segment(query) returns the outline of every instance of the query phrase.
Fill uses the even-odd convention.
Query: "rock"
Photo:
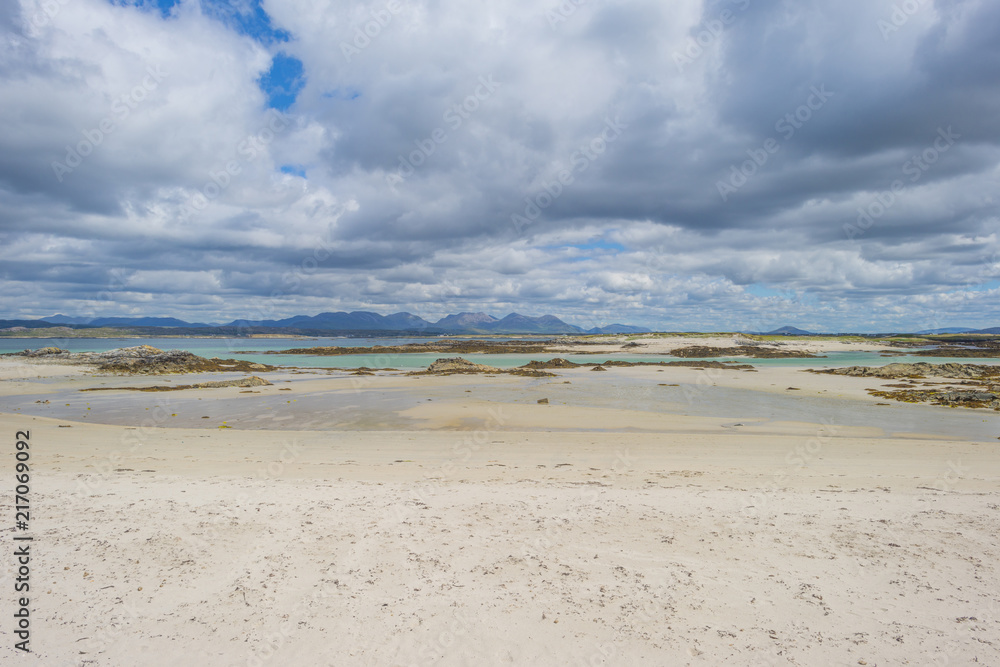
[[[269,386],[273,384],[264,379],[256,376],[251,376],[231,380],[211,381],[187,385],[181,385],[141,387],[103,387],[83,389],[79,391],[134,391],[153,392],[174,391],[192,389],[235,387],[245,388],[250,387]]]
[[[96,365],[100,372],[119,374],[150,374],[237,371],[245,372],[275,370],[274,366],[232,359],[206,359],[187,351],[179,350],[164,351],[148,345],[140,345],[132,347],[120,348],[102,352],[90,352],[74,353],[54,347],[47,347],[33,351],[29,350],[13,355],[31,358],[41,358],[44,363],[54,362],[64,364]]]
[[[257,376],[250,376],[233,380],[215,381],[196,383],[192,386],[196,388],[246,387],[272,386],[270,382]]]
[[[723,356],[745,356],[755,358],[820,358],[816,355],[802,351],[779,350],[775,347],[755,344],[753,345],[740,345],[733,347],[691,346],[674,349],[669,353],[673,356],[684,358],[711,358]]]
[[[1000,398],[997,394],[988,392],[966,391],[953,391],[941,394],[940,397],[943,402],[953,403],[956,402],[975,402],[992,401]]]
[[[533,368],[523,367],[511,369],[503,369],[471,362],[461,357],[437,359],[424,371],[412,372],[408,375],[439,375],[485,373],[489,377],[500,374],[528,376],[533,377],[554,377],[554,374]]]
[[[427,372],[441,374],[464,373],[495,373],[500,372],[499,368],[474,363],[460,357],[439,359],[435,361],[428,367]]]
[[[548,361],[532,361],[520,367],[522,368],[531,369],[575,368],[581,365],[567,360],[563,358],[554,358]]]
[[[27,349],[20,355],[26,357],[33,358],[57,355],[67,355],[72,354],[68,351],[57,347],[44,347],[34,351],[28,350]]]
[[[600,365],[594,367],[590,370],[595,371],[606,371],[608,370],[604,367]]]
[[[549,404],[549,399],[547,398],[541,398],[543,399],[538,399],[537,402],[539,404],[545,404],[545,405]]]
[[[177,350],[163,351],[147,345],[118,349],[92,355],[92,359],[99,364],[99,371],[120,374],[152,374],[231,371],[250,371],[273,370],[274,367],[248,361],[231,359],[206,359],[187,351]]]
[[[861,377],[873,377],[893,379],[900,378],[940,377],[970,379],[1000,375],[1000,366],[952,363],[936,364],[924,362],[917,363],[892,363],[879,367],[854,366],[850,367],[824,370],[813,372]]]

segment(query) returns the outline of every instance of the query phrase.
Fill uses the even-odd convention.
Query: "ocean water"
[[[1000,412],[893,403],[883,406],[860,400],[699,384],[700,372],[695,370],[677,386],[660,386],[656,374],[639,376],[623,368],[607,372],[557,371],[559,378],[518,377],[515,382],[476,376],[459,376],[446,383],[425,383],[423,377],[410,377],[406,383],[386,387],[347,375],[277,373],[266,376],[280,388],[329,377],[325,388],[304,393],[275,392],[272,388],[257,394],[220,390],[154,393],[138,392],[80,392],[85,387],[188,383],[220,378],[220,374],[147,378],[78,378],[55,381],[39,380],[34,393],[0,397],[0,411],[75,421],[136,426],[151,425],[203,429],[231,428],[253,430],[406,430],[425,427],[404,411],[430,401],[456,405],[474,401],[477,405],[461,428],[479,428],[491,407],[507,404],[535,405],[539,398],[548,398],[553,405],[626,410],[643,413],[710,417],[726,419],[725,431],[746,426],[767,429],[768,423],[789,421],[881,429],[882,436],[926,433],[946,440],[994,441],[1000,432]],[[640,419],[634,426],[616,430],[624,432],[644,430]],[[221,374],[228,379],[243,374]],[[162,419],[151,421],[159,413]]]
[[[572,405],[683,415],[725,417],[740,422],[800,421],[881,428],[886,433],[923,433],[962,439],[993,440],[1000,432],[1000,413],[900,404],[877,406],[855,401],[696,385],[694,370],[691,382],[678,387],[660,387],[653,379],[632,377],[627,373],[574,373],[570,386],[552,378],[520,378],[516,385],[496,384],[488,387],[489,401],[532,404],[539,396]],[[455,386],[398,388],[355,390],[351,384],[342,384],[336,389],[292,397],[287,395],[218,394],[80,393],[74,385],[52,394],[41,380],[38,394],[4,398],[1,410],[52,417],[128,425],[160,406],[170,406],[170,426],[217,429],[224,419],[234,428],[279,429],[286,420],[300,428],[326,430],[408,429],[419,426],[401,412],[427,400],[462,402],[483,378],[471,378]],[[424,368],[444,354],[351,355],[331,357],[303,355],[239,354],[248,351],[282,350],[295,347],[336,346],[353,347],[424,342],[430,339],[332,338],[309,339],[201,339],[197,338],[93,339],[0,339],[2,353],[55,345],[73,351],[100,351],[143,344],[163,349],[184,349],[206,357],[236,358],[289,367],[325,369],[367,367],[409,370]],[[923,361],[1000,364],[1000,359],[907,357],[884,357],[877,353],[839,352],[818,359],[727,359],[760,367],[821,368]],[[463,354],[474,362],[505,368],[520,366],[532,360],[547,360],[559,355],[553,353],[525,355]],[[670,355],[614,354],[561,355],[575,362],[636,361],[675,361]],[[317,376],[281,374],[269,377],[276,382],[301,382]],[[189,376],[185,383],[209,378]]]
[[[286,349],[326,346],[365,347],[380,345],[400,345],[440,340],[433,338],[351,338],[330,337],[305,339],[285,338],[252,339],[182,338],[32,339],[0,338],[0,354],[50,346],[59,347],[73,352],[102,351],[145,344],[164,350],[186,350],[205,357],[235,358],[273,365],[308,368],[393,368],[409,370],[425,368],[437,359],[448,355],[442,353],[373,355],[367,354],[334,356],[247,354],[248,351],[278,351]],[[830,368],[857,365],[878,366],[896,362],[965,363],[1000,364],[999,358],[946,358],[911,356],[886,357],[874,352],[833,352],[824,358],[810,359],[749,359],[738,357],[718,357],[716,361],[730,361],[764,367]],[[638,362],[676,361],[680,359],[672,356],[627,353],[565,355],[546,354],[466,354],[461,356],[473,362],[503,368],[522,366],[533,360],[542,361],[561,356],[577,363],[602,362],[613,360]],[[516,338],[496,337],[485,340],[519,340]]]

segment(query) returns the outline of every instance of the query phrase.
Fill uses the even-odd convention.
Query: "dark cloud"
[[[128,6],[97,0],[74,0],[48,15],[38,0],[0,1],[0,235],[6,316],[39,316],[53,313],[170,315],[202,321],[362,308],[387,312],[409,309],[429,317],[465,310],[556,314],[592,326],[618,320],[667,328],[761,328],[786,324],[826,330],[993,325],[1000,273],[997,195],[1000,121],[1000,7],[986,0],[924,0],[909,14],[894,14],[898,1],[745,0],[590,2],[571,10],[519,0],[490,4],[410,1],[400,3],[196,2]],[[115,125],[98,140],[95,132],[107,118]]]

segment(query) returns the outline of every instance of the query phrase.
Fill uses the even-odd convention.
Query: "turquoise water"
[[[304,339],[277,338],[271,339],[144,338],[90,339],[0,339],[0,353],[13,352],[49,346],[55,346],[75,352],[108,350],[144,344],[166,350],[174,349],[187,350],[204,357],[236,358],[274,365],[316,368],[354,368],[358,367],[412,369],[425,368],[435,360],[447,355],[441,353],[413,354],[321,356],[299,355],[241,354],[247,351],[276,351],[285,349],[323,346],[364,347],[379,345],[399,345],[440,340],[432,338],[347,338],[329,337]],[[1000,364],[1000,359],[918,357],[914,356],[884,357],[877,353],[861,352],[836,352],[819,359],[748,359],[736,357],[719,357],[716,361],[730,361],[764,367],[823,368],[862,365],[882,365],[895,362],[914,363],[918,362],[941,363],[950,362]],[[533,360],[542,361],[561,356],[577,363],[602,362],[611,360],[630,361],[678,361],[676,356],[620,353],[606,354],[564,355],[546,354],[466,354],[462,356],[474,362],[504,368],[521,366]],[[514,340],[499,337],[492,340]]]
[[[279,350],[293,348],[325,346],[362,347],[377,345],[399,345],[440,340],[436,338],[348,338],[344,337],[255,339],[241,338],[153,338],[0,338],[0,353],[6,353],[51,346],[75,352],[99,352],[124,347],[147,345],[164,350],[187,350],[203,356],[228,356],[236,351],[253,350]]]

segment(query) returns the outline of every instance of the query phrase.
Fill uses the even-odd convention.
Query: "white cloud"
[[[996,190],[1000,182],[1000,106],[987,64],[998,61],[998,10],[989,3],[968,1],[926,8],[886,41],[875,24],[892,2],[798,3],[660,2],[586,3],[552,29],[543,6],[523,0],[489,3],[406,1],[349,60],[342,51],[388,2],[267,0],[263,7],[292,40],[264,45],[203,14],[194,0],[182,2],[171,17],[97,0],[72,0],[40,28],[0,24],[0,259],[9,317],[89,309],[213,320],[244,316],[266,299],[275,316],[363,307],[384,312],[408,309],[429,316],[464,310],[544,312],[596,321],[603,317],[672,328],[720,328],[753,320],[831,329],[916,323],[929,308],[948,324],[995,325],[990,289],[972,289],[999,279]],[[836,94],[726,203],[715,184],[776,131],[774,123],[823,83]],[[939,128],[950,126],[962,137],[852,241],[843,230],[933,142]],[[302,60],[306,85],[277,132],[258,81],[279,50]],[[574,179],[521,231],[510,222],[566,166]],[[115,127],[60,182],[51,167],[110,117]],[[733,17],[693,63],[679,71],[674,57],[728,7]],[[597,153],[580,152],[616,116],[626,129]],[[385,178],[420,146],[430,147],[412,173],[390,187]],[[43,5],[21,0],[21,16],[33,17]],[[306,176],[281,173],[286,164]]]

